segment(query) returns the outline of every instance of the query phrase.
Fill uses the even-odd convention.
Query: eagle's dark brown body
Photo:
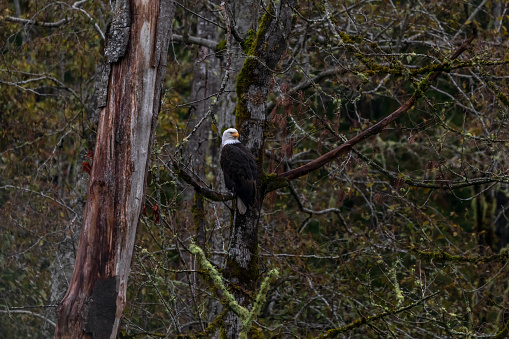
[[[224,145],[222,149],[220,161],[224,176],[226,187],[237,195],[237,198],[241,200],[246,209],[242,208],[242,204],[237,203],[241,214],[244,214],[247,208],[253,204],[255,198],[256,190],[257,170],[255,158],[247,148],[239,142]]]

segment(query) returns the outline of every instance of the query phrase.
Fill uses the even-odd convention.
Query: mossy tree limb
[[[275,280],[279,274],[278,270],[274,269],[270,271],[263,281],[257,294],[251,310],[239,305],[232,294],[228,290],[224,284],[223,279],[219,273],[211,263],[207,259],[202,249],[194,244],[189,247],[191,253],[197,256],[201,267],[207,272],[215,287],[216,287],[221,291],[228,302],[229,308],[235,312],[242,322],[241,326],[241,330],[239,334],[239,338],[247,338],[247,334],[253,322],[259,313],[265,301],[267,293],[269,289],[271,280]]]
[[[412,248],[410,250],[415,253],[421,258],[460,263],[460,262],[479,263],[499,262],[506,263],[509,259],[509,251],[502,251],[501,253],[488,256],[478,256],[480,255],[473,256],[453,255],[449,253],[441,251],[420,251],[416,249]]]
[[[392,309],[372,316],[364,317],[359,318],[352,322],[344,326],[337,328],[328,330],[326,333],[322,334],[318,337],[319,339],[332,338],[338,335],[359,327],[363,325],[368,324],[376,320],[381,319],[388,316],[397,314],[411,309],[412,308],[421,304],[427,300],[432,298],[440,292],[436,292],[418,301],[406,306]]]

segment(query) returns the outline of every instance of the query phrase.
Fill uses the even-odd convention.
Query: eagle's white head
[[[223,132],[222,140],[222,144],[223,148],[225,145],[231,144],[240,143],[239,139],[238,141],[239,135],[238,131],[234,128],[229,128]]]

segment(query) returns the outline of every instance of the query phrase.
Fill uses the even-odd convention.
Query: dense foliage
[[[251,330],[252,337],[309,337],[343,335],[347,337],[473,337],[483,335],[506,336],[509,329],[508,259],[509,219],[504,210],[509,206],[507,145],[509,16],[504,1],[322,1],[298,1],[288,46],[272,76],[267,115],[264,172],[280,174],[322,156],[392,113],[414,94],[423,97],[398,120],[355,146],[350,152],[266,195],[259,225],[259,284],[271,269],[278,268],[280,276],[271,284],[265,303]],[[0,5],[0,219],[0,336],[21,337],[50,334],[54,311],[65,290],[72,267],[86,193],[87,170],[93,163],[94,132],[97,121],[93,85],[102,57],[103,39],[111,14],[109,1],[15,1]],[[140,221],[122,336],[173,337],[179,334],[210,337],[218,325],[213,321],[220,316],[226,300],[189,247],[196,239],[214,266],[222,272],[229,244],[230,202],[201,201],[168,157],[178,158],[185,171],[198,173],[202,184],[224,192],[218,160],[222,121],[235,112],[224,109],[239,81],[235,60],[244,60],[269,2],[252,2],[250,24],[241,24],[240,10],[228,2],[223,12],[218,3],[186,1],[179,5],[173,29],[175,39],[170,48],[163,102],[152,154],[145,210]],[[197,66],[212,64],[213,92],[196,99],[192,90]],[[204,19],[217,24],[213,37],[193,45]],[[466,39],[475,35],[473,42],[455,61],[449,58]],[[200,137],[201,154],[185,146]],[[436,81],[426,82],[434,71],[443,71]],[[208,111],[200,132],[192,129]],[[218,93],[221,81],[227,81],[226,92]],[[196,100],[207,103],[199,109]]]

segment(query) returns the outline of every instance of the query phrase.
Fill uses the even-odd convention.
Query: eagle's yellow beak
[[[238,137],[237,138],[239,137],[239,133],[237,132],[236,132],[232,133],[233,138],[234,137]]]

